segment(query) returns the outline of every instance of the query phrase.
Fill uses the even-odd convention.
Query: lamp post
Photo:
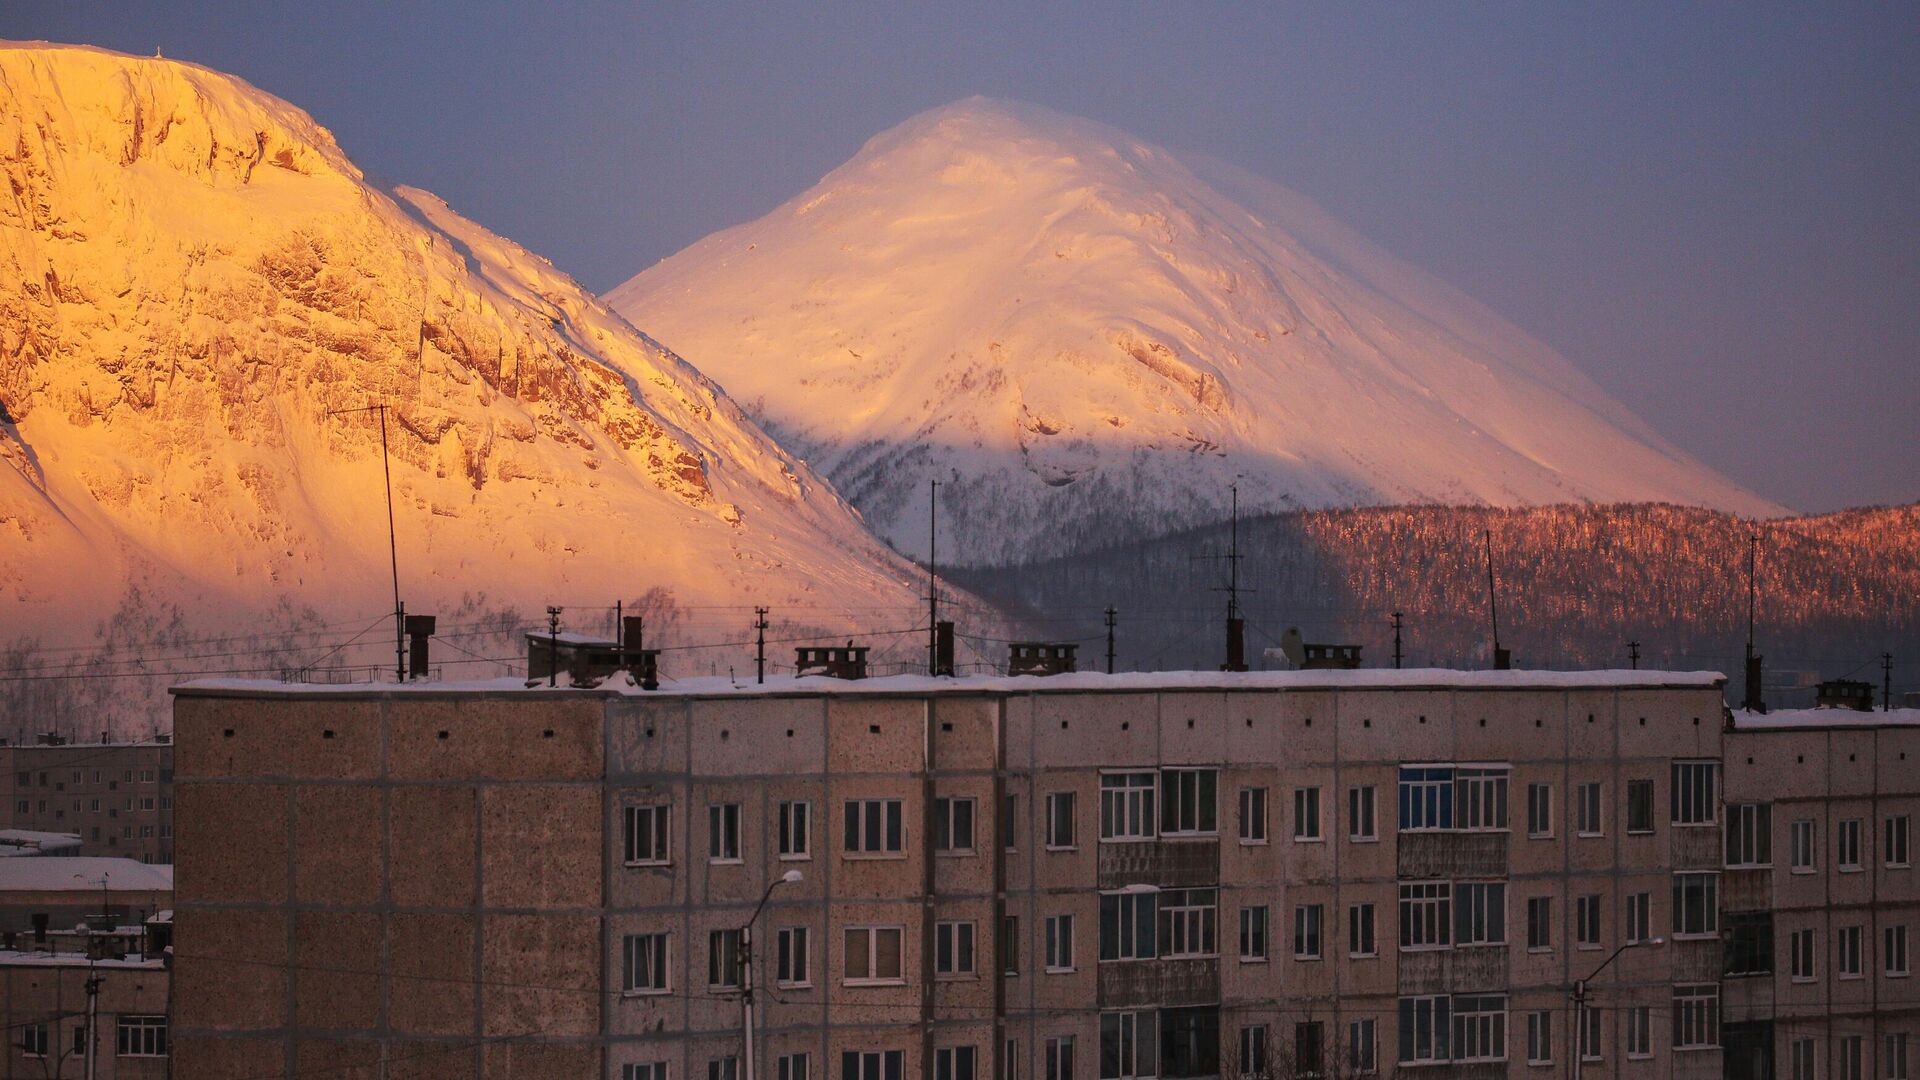
[[[1624,942],[1585,979],[1575,982],[1572,995],[1575,1006],[1575,1019],[1571,1042],[1572,1074],[1573,1080],[1580,1080],[1582,1068],[1583,1049],[1582,1044],[1586,1027],[1584,1020],[1587,1008],[1588,984],[1596,978],[1618,958],[1627,949],[1637,947],[1659,947],[1665,944],[1665,938],[1657,936],[1648,939]]]
[[[770,883],[750,918],[740,931],[740,961],[742,984],[743,1043],[745,1062],[745,1080],[756,1080],[757,1073],[755,1059],[754,1034],[754,994],[755,982],[751,936],[752,930],[775,888],[783,884],[798,883],[804,879],[800,869],[790,869]]]

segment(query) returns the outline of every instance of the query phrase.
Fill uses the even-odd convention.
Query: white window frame
[[[1397,824],[1400,832],[1452,832],[1457,808],[1453,806],[1454,769],[1444,765],[1402,764],[1399,770],[1397,785]]]
[[[1575,1014],[1580,1018],[1576,1022],[1576,1039],[1578,1044],[1575,1051],[1582,1062],[1597,1062],[1603,1060],[1602,1021],[1602,1010],[1590,1008]]]
[[[1790,1074],[1792,1080],[1817,1080],[1817,1052],[1815,1039],[1811,1037],[1791,1038],[1789,1044]]]
[[[1161,769],[1161,812],[1160,831],[1162,836],[1212,836],[1218,834],[1218,769],[1198,767],[1170,767]]]
[[[1448,994],[1402,996],[1397,1003],[1399,1009],[1412,1011],[1412,1023],[1406,1027],[1414,1033],[1412,1046],[1401,1045],[1398,1049],[1398,1060],[1401,1065],[1441,1064],[1451,1060],[1450,1044],[1451,1036],[1451,1001]],[[1428,1038],[1423,1051],[1420,1036],[1423,1011]]]
[[[1575,929],[1574,940],[1576,950],[1596,950],[1601,948],[1604,936],[1603,923],[1603,894],[1593,893],[1575,897]]]
[[[1865,870],[1861,855],[1863,819],[1857,818],[1840,819],[1836,824],[1836,869],[1841,873],[1857,873]]]
[[[1882,1069],[1885,1080],[1909,1080],[1909,1052],[1910,1040],[1908,1034],[1904,1032],[1885,1033],[1883,1040]]]
[[[1863,927],[1858,924],[1836,927],[1834,933],[1835,977],[1840,980],[1853,980],[1865,978],[1865,969],[1863,951]]]
[[[1268,789],[1264,787],[1242,787],[1239,791],[1239,818],[1238,822],[1239,842],[1246,846],[1267,845],[1269,841],[1267,802]]]
[[[743,863],[741,841],[741,804],[737,802],[709,803],[709,864],[738,864]]]
[[[671,865],[671,805],[660,803],[637,803],[623,806],[623,819],[624,865],[632,867]],[[638,841],[644,836],[647,842],[643,844]]]
[[[1050,792],[1046,796],[1046,836],[1045,849],[1051,851],[1068,851],[1077,849],[1076,793],[1072,791]]]
[[[1906,978],[1910,976],[1909,942],[1908,927],[1904,924],[1892,924],[1884,927],[1882,948],[1883,972],[1887,978]]]
[[[1315,785],[1294,788],[1293,841],[1297,843],[1318,843],[1324,841],[1324,832],[1322,826],[1320,788]]]
[[[1061,974],[1075,971],[1075,917],[1071,913],[1046,916],[1044,927],[1045,933],[1043,967],[1046,974]]]
[[[1911,866],[1910,835],[1911,816],[1906,814],[1886,816],[1884,827],[1884,866],[1889,869],[1903,869]]]
[[[742,934],[739,928],[711,928],[708,935],[708,972],[707,985],[709,990],[724,991],[736,991],[740,989],[742,976],[741,950]],[[732,981],[724,981],[730,976]]]
[[[1248,905],[1241,908],[1239,914],[1239,959],[1244,963],[1264,963],[1269,961],[1270,941],[1270,908],[1266,905]]]
[[[904,1064],[904,1051],[895,1049],[885,1050],[850,1050],[842,1050],[841,1080],[900,1080],[905,1077]],[[848,1076],[848,1067],[851,1063],[854,1075]]]
[[[1857,1034],[1840,1035],[1838,1050],[1838,1080],[1864,1080],[1864,1037]]]
[[[169,1055],[170,1036],[168,1017],[164,1015],[122,1014],[117,1017],[115,1045],[115,1057],[165,1058]]]
[[[976,1080],[977,1052],[975,1046],[963,1044],[936,1048],[933,1074],[934,1080]]]
[[[1673,876],[1673,908],[1671,915],[1674,939],[1679,940],[1717,938],[1720,932],[1719,909],[1720,882],[1718,873],[1706,872],[1675,872]],[[1702,892],[1696,912],[1704,918],[1704,925],[1690,925],[1691,903],[1686,893],[1696,888]]]
[[[1452,941],[1452,891],[1450,881],[1419,881],[1399,883],[1399,947],[1401,951],[1420,951],[1450,948]]]
[[[852,859],[905,859],[906,831],[903,800],[878,797],[844,800],[842,838],[845,857]],[[848,844],[849,832],[854,843]]]
[[[1253,1080],[1269,1076],[1267,1029],[1265,1024],[1242,1025],[1239,1030],[1239,1056],[1236,1062],[1239,1076]]]
[[[1527,788],[1528,818],[1527,836],[1532,839],[1548,839],[1554,836],[1553,809],[1553,785],[1549,783],[1530,783]]]
[[[1795,819],[1790,826],[1790,848],[1791,874],[1812,874],[1818,871],[1817,840],[1816,822],[1811,819]]]
[[[1797,983],[1812,983],[1818,978],[1816,930],[1810,927],[1792,930],[1789,936],[1790,966],[1790,981]]]
[[[1044,1080],[1075,1080],[1075,1040],[1073,1035],[1056,1035],[1046,1038],[1044,1066],[1046,1074]]]
[[[935,923],[935,979],[972,979],[977,974],[976,943],[977,936],[975,923],[969,920],[943,920]]]
[[[1626,788],[1627,798],[1625,831],[1627,835],[1651,835],[1656,831],[1654,804],[1654,781],[1647,778],[1635,778],[1627,781]],[[1637,825],[1635,821],[1636,803],[1644,810],[1644,822]]]
[[[1144,770],[1117,770],[1101,772],[1101,822],[1100,841],[1105,842],[1142,842],[1154,839],[1158,834],[1158,773]]]
[[[776,1080],[811,1080],[811,1065],[810,1054],[806,1052],[797,1052],[789,1054],[777,1055],[776,1060]],[[664,1075],[660,1080],[665,1080]]]
[[[671,933],[666,931],[652,931],[643,933],[622,935],[622,996],[635,997],[668,994],[672,992],[672,964]],[[644,965],[648,970],[644,979],[637,979]]]
[[[1376,912],[1375,904],[1369,901],[1350,904],[1348,908],[1349,920],[1349,958],[1369,958],[1378,956]]]
[[[977,799],[971,796],[939,796],[934,799],[934,819],[932,824],[935,854],[945,856],[964,856],[974,854],[978,815]]]
[[[1349,842],[1370,843],[1379,841],[1377,814],[1377,789],[1372,785],[1357,785],[1349,788]]]
[[[1720,777],[1720,762],[1716,760],[1679,760],[1671,763],[1671,824],[1675,827],[1710,827],[1718,824],[1717,812]]]
[[[1675,985],[1673,993],[1673,1050],[1678,1051],[1716,1049],[1720,1047],[1720,989],[1717,983]]]
[[[1295,904],[1293,958],[1297,961],[1318,961],[1324,958],[1324,904]]]
[[[1158,1074],[1158,1017],[1153,1009],[1133,1010],[1106,1010],[1099,1014],[1101,1055],[1096,1067],[1102,1080],[1144,1080]],[[1107,1059],[1107,1049],[1110,1044],[1114,1047],[1116,1060],[1110,1063]],[[1143,1028],[1145,1034],[1143,1051]]]
[[[1453,883],[1453,904],[1456,925],[1452,943],[1456,948],[1503,946],[1507,944],[1507,928],[1506,909],[1507,888],[1505,882],[1469,881]]]
[[[1547,953],[1552,951],[1554,942],[1552,909],[1554,899],[1551,895],[1527,897],[1527,950],[1533,953]],[[1544,932],[1544,941],[1536,942],[1536,927]]]
[[[1552,1012],[1548,1010],[1532,1010],[1527,1013],[1527,1064],[1531,1066],[1549,1066],[1553,1064],[1552,1047]]]
[[[1625,1011],[1626,1028],[1625,1057],[1630,1060],[1652,1058],[1651,1029],[1651,1010],[1650,1006],[1629,1006]]]
[[[1455,994],[1451,1003],[1452,1040],[1449,1048],[1453,1061],[1480,1063],[1505,1061],[1507,1056],[1506,1032],[1508,1011],[1508,996],[1503,994]]]
[[[810,943],[810,928],[806,926],[791,926],[780,928],[777,933],[775,974],[777,985],[783,987],[811,987],[810,969],[811,954]]]
[[[1218,888],[1162,889],[1158,897],[1156,948],[1160,959],[1187,959],[1217,956]]]
[[[1477,766],[1455,768],[1455,827],[1462,832],[1509,832],[1509,794],[1511,770],[1505,766]]]
[[[1731,803],[1727,807],[1726,836],[1726,866],[1730,868],[1768,868],[1772,867],[1771,834],[1772,805],[1768,803]]]
[[[811,859],[811,803],[804,800],[790,800],[779,803],[777,823],[777,858],[783,861],[803,861]]]
[[[1361,1017],[1350,1020],[1348,1027],[1348,1070],[1355,1075],[1372,1075],[1378,1071],[1377,1025],[1375,1017]]]
[[[1651,940],[1652,936],[1651,923],[1651,892],[1642,892],[1630,893],[1626,899],[1626,942],[1635,945]]]
[[[622,1064],[621,1080],[668,1080],[669,1072],[667,1061],[651,1061],[650,1062],[628,1063]]]
[[[880,986],[905,984],[906,963],[904,925],[862,924],[843,927],[843,964],[845,968],[844,986]],[[889,976],[879,973],[879,960],[882,954],[879,945],[881,937],[888,934],[896,936],[895,956],[900,969],[898,974]],[[844,943],[851,941],[855,935],[864,935],[867,966],[865,974],[855,975],[851,967],[853,949]]]
[[[1602,781],[1586,781],[1574,787],[1576,836],[1582,838],[1596,838],[1605,836],[1604,804],[1604,786]]]

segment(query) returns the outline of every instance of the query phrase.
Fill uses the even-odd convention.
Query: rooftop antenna
[[[1241,558],[1237,543],[1238,527],[1237,481],[1230,485],[1230,551],[1224,556],[1204,556],[1208,558],[1224,558],[1229,567],[1229,581],[1224,589],[1216,587],[1213,591],[1225,591],[1228,595],[1226,626],[1226,660],[1221,666],[1222,671],[1242,672],[1247,670],[1245,659],[1244,621],[1238,606],[1238,595],[1241,590],[1238,584],[1238,564]]]
[[[755,607],[756,649],[756,682],[763,685],[765,672],[765,632],[768,627],[767,616],[769,609],[765,607]]]
[[[1495,670],[1508,670],[1511,666],[1510,652],[1501,646],[1498,623],[1497,591],[1491,542],[1491,528],[1484,528],[1483,537],[1487,575],[1489,607]]]
[[[1402,613],[1398,611],[1391,612],[1393,632],[1393,648],[1394,668],[1399,670],[1402,666]]]
[[[1891,680],[1891,674],[1893,663],[1892,653],[1888,651],[1883,653],[1881,659],[1883,671],[1883,711],[1888,712],[1892,711]]]
[[[396,635],[396,674],[399,682],[406,682],[405,614],[398,587],[397,554],[397,542],[395,536],[388,439],[386,422],[389,405],[383,402],[358,408],[331,410],[329,416],[370,412],[377,412],[379,419],[388,522]]]
[[[1629,653],[1630,665],[1632,669],[1637,670],[1640,656],[1640,643],[1636,640],[1631,640],[1627,643]]]
[[[546,610],[548,617],[549,641],[549,687],[557,686],[558,652],[558,637],[562,607],[548,606]]]
[[[1115,630],[1117,623],[1117,610],[1110,605],[1104,612],[1106,635],[1106,672],[1111,675],[1115,670]]]
[[[1755,632],[1757,601],[1757,550],[1760,539],[1759,534],[1751,534],[1750,542],[1748,575],[1749,581],[1749,612],[1745,662],[1745,689],[1743,707],[1746,711],[1764,713],[1766,709],[1762,694],[1763,657],[1755,652]]]
[[[937,676],[940,672],[938,649],[937,548],[937,490],[940,482],[931,480],[930,487],[929,519],[930,523],[928,572],[929,576],[929,621],[928,666],[929,674]]]

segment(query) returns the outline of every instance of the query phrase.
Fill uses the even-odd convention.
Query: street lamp
[[[1575,1019],[1571,1042],[1572,1074],[1574,1080],[1580,1080],[1583,1055],[1582,1044],[1586,1030],[1585,1017],[1587,1006],[1588,984],[1597,977],[1627,949],[1637,947],[1659,947],[1665,944],[1665,938],[1657,936],[1648,939],[1625,942],[1619,947],[1585,979],[1577,981],[1574,985],[1572,994],[1575,1005]]]
[[[770,883],[750,918],[740,931],[740,963],[743,993],[742,998],[743,1035],[745,1063],[745,1080],[756,1080],[756,1071],[754,1041],[754,992],[755,982],[751,936],[752,928],[757,921],[775,888],[783,884],[791,884],[803,881],[803,872],[797,868],[788,870]]]

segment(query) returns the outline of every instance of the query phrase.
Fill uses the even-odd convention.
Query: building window
[[[1165,890],[1160,894],[1159,917],[1162,958],[1188,958],[1212,956],[1216,954],[1216,929],[1217,891],[1213,889],[1187,889],[1183,890]]]
[[[740,805],[736,803],[709,804],[709,857],[711,862],[727,863],[740,861]]]
[[[843,845],[846,852],[853,855],[899,854],[903,848],[903,817],[901,800],[891,799],[846,800]]]
[[[738,1058],[731,1055],[709,1060],[707,1073],[708,1080],[739,1080]]]
[[[1048,1037],[1045,1046],[1045,1080],[1074,1080],[1074,1040],[1071,1035]]]
[[[1376,789],[1370,785],[1349,788],[1349,837],[1351,841],[1372,841],[1378,838],[1376,815]]]
[[[1019,1067],[1018,1040],[1010,1038],[1005,1040],[1003,1052],[1000,1063],[998,1080],[1019,1080]]]
[[[1675,936],[1707,936],[1718,934],[1718,875],[1711,873],[1674,874],[1673,901],[1673,923]]]
[[[1808,928],[1793,931],[1790,935],[1790,977],[1797,982],[1813,981],[1816,977],[1815,944],[1815,930]]]
[[[903,928],[898,926],[856,926],[846,928],[844,934],[845,982],[850,985],[903,982],[902,953]]]
[[[1399,779],[1399,828],[1401,832],[1445,830],[1453,828],[1453,781],[1451,769],[1442,767],[1401,767]]]
[[[1375,932],[1375,905],[1370,902],[1349,905],[1349,950],[1352,957],[1371,957],[1377,955],[1377,948]]]
[[[1133,1080],[1140,1077],[1152,1077],[1158,1075],[1157,1018],[1151,1011],[1120,1011],[1100,1014],[1100,1077],[1104,1080]]]
[[[1018,796],[1013,793],[1002,793],[1000,811],[998,820],[1002,851],[1012,853],[1017,850]]]
[[[1305,905],[1295,905],[1294,958],[1298,960],[1319,960],[1322,956],[1322,930],[1323,906],[1318,904]]]
[[[777,936],[776,981],[781,986],[806,986],[810,984],[809,945],[809,928],[802,926],[780,928]]]
[[[622,1066],[621,1076],[623,1080],[668,1080],[668,1064],[664,1061],[640,1063],[627,1063]]]
[[[1799,819],[1792,822],[1790,828],[1790,849],[1791,869],[1793,873],[1813,873],[1816,868],[1815,835],[1815,823],[1810,819]]]
[[[1859,978],[1863,975],[1862,952],[1862,928],[1856,925],[1838,928],[1836,932],[1836,975],[1842,979]]]
[[[1904,1033],[1891,1033],[1884,1036],[1883,1049],[1884,1072],[1886,1080],[1909,1080],[1908,1051],[1908,1035]]]
[[[625,935],[623,939],[623,991],[629,995],[670,993],[669,976],[669,935],[664,932]]]
[[[1651,1039],[1651,1006],[1634,1006],[1626,1009],[1626,1057],[1631,1058],[1646,1058],[1652,1056]]]
[[[1169,1078],[1213,1076],[1220,1072],[1220,1056],[1219,1011],[1216,1006],[1164,1008],[1160,1012],[1161,1076]]]
[[[1294,789],[1294,824],[1293,837],[1295,841],[1317,841],[1322,839],[1320,807],[1320,789],[1316,787]]]
[[[1263,1078],[1268,1075],[1267,1046],[1267,1030],[1265,1025],[1246,1025],[1241,1028],[1239,1034],[1239,1052],[1236,1071],[1239,1076],[1247,1078]]]
[[[1883,951],[1885,974],[1890,977],[1904,977],[1909,974],[1907,926],[1903,924],[1888,926],[1884,929],[1884,942]]]
[[[45,1023],[32,1023],[24,1026],[21,1030],[20,1048],[25,1056],[44,1058],[49,1054],[49,1029]],[[28,774],[20,774],[24,777]]]
[[[1074,917],[1069,914],[1046,917],[1045,926],[1045,967],[1048,972],[1071,972],[1074,968]],[[1147,942],[1150,948],[1152,943],[1152,919],[1150,913],[1146,921]]]
[[[1599,781],[1579,784],[1575,790],[1576,834],[1583,837],[1595,837],[1603,835],[1603,821],[1601,813],[1602,785]]]
[[[1101,836],[1103,840],[1126,841],[1150,839],[1155,835],[1156,774],[1149,772],[1103,774],[1101,778]]]
[[[1239,957],[1243,961],[1264,961],[1268,959],[1268,930],[1269,908],[1265,905],[1244,907],[1240,911]]]
[[[1445,882],[1423,882],[1399,885],[1400,948],[1406,950],[1444,947],[1448,945],[1451,927],[1451,885]]]
[[[1600,1061],[1602,1052],[1601,1033],[1601,1010],[1591,1008],[1577,1013],[1578,1023],[1576,1035],[1578,1045],[1576,1051],[1582,1061]]]
[[[1293,1077],[1321,1077],[1325,1068],[1324,1039],[1324,1027],[1319,1021],[1295,1023]]]
[[[802,801],[789,801],[778,804],[778,856],[785,859],[806,859],[810,857],[810,828],[811,824],[810,803]]]
[[[805,1052],[777,1056],[777,1080],[810,1080],[810,1055]],[[659,1080],[665,1080],[664,1074]]]
[[[709,987],[719,989],[738,989],[741,984],[741,931],[736,928],[709,931]]]
[[[1425,996],[1399,999],[1399,1060],[1401,1064],[1423,1064],[1444,1062],[1450,1060],[1449,1037],[1451,1028],[1450,1003],[1446,996]]]
[[[1543,951],[1552,949],[1552,896],[1540,896],[1527,898],[1527,942],[1529,950]]]
[[[1728,926],[1727,943],[1725,948],[1724,971],[1728,976],[1767,974],[1772,972],[1774,926],[1772,911],[1729,913],[1726,917]]]
[[[963,977],[975,974],[974,922],[966,921],[944,921],[936,924],[935,958],[935,973],[939,976]]]
[[[1210,769],[1166,769],[1161,772],[1162,788],[1161,829],[1162,835],[1186,835],[1209,834],[1217,832],[1217,771]]]
[[[1267,790],[1262,787],[1241,788],[1239,795],[1239,840],[1245,844],[1264,844],[1268,840],[1267,817]]]
[[[1909,840],[1910,816],[1905,815],[1888,816],[1885,822],[1885,865],[1889,868],[1902,868],[1910,865]]]
[[[1528,1013],[1527,1041],[1527,1059],[1529,1065],[1549,1065],[1553,1062],[1552,1051],[1552,1012],[1543,1010],[1536,1010]]]
[[[1475,883],[1459,883],[1454,887],[1456,924],[1454,943],[1460,946],[1505,944],[1505,909],[1506,887],[1504,883]]]
[[[842,1080],[903,1080],[904,1070],[904,1052],[900,1050],[878,1051],[843,1051],[841,1056],[842,1068]]]
[[[1672,766],[1672,824],[1686,826],[1714,824],[1717,790],[1718,762],[1675,762]]]
[[[1575,926],[1576,934],[1575,941],[1576,947],[1587,948],[1599,948],[1601,941],[1601,896],[1597,894],[1586,894],[1576,898]]]
[[[1019,921],[1017,916],[1007,915],[1002,918],[1002,934],[1000,946],[1001,969],[1004,975],[1017,975],[1020,969],[1020,948]]]
[[[670,807],[663,805],[625,806],[624,839],[626,865],[663,865],[669,862]]]
[[[1651,939],[1651,893],[1639,892],[1628,895],[1626,906],[1626,941],[1631,944],[1638,944]]]
[[[1815,1039],[1803,1037],[1791,1040],[1790,1051],[1792,1080],[1817,1080],[1815,1044]]]
[[[1863,1080],[1864,1037],[1857,1035],[1847,1035],[1840,1038],[1839,1071],[1839,1080]]]
[[[944,853],[972,853],[974,846],[974,824],[976,800],[969,797],[941,797],[935,799],[933,829],[935,850]]]
[[[1771,805],[1762,803],[1729,804],[1726,831],[1726,865],[1730,867],[1771,867]]]
[[[1057,792],[1046,795],[1046,846],[1052,850],[1067,850],[1077,848],[1076,811],[1076,797],[1074,792]]]
[[[1528,836],[1535,838],[1551,837],[1553,833],[1552,812],[1552,785],[1543,783],[1528,784],[1527,795],[1528,819]]]
[[[1101,898],[1100,959],[1104,961],[1149,959],[1156,955],[1156,908],[1157,894],[1149,892],[1103,894]]]
[[[1501,1061],[1506,1057],[1506,1013],[1507,999],[1505,995],[1459,995],[1452,998],[1454,1060],[1473,1062]]]
[[[1509,770],[1501,768],[1456,769],[1456,784],[1458,792],[1459,828],[1470,831],[1502,831],[1508,828],[1508,804]]]
[[[1673,1043],[1675,1049],[1697,1049],[1718,1047],[1719,1043],[1719,988],[1717,984],[1676,985],[1673,995],[1674,1036]]]
[[[1861,857],[1861,827],[1862,823],[1860,819],[1843,819],[1838,824],[1836,846],[1836,861],[1838,869],[1842,872],[1857,872],[1863,868]]]
[[[1350,1021],[1348,1027],[1348,1071],[1355,1075],[1371,1075],[1377,1071],[1377,1041],[1376,1022],[1371,1016]]]
[[[976,1052],[974,1046],[938,1047],[935,1052],[934,1080],[975,1080]]]
[[[1627,782],[1627,823],[1626,830],[1628,834],[1648,834],[1654,831],[1653,817],[1654,795],[1653,782],[1648,779],[1636,779]]]

